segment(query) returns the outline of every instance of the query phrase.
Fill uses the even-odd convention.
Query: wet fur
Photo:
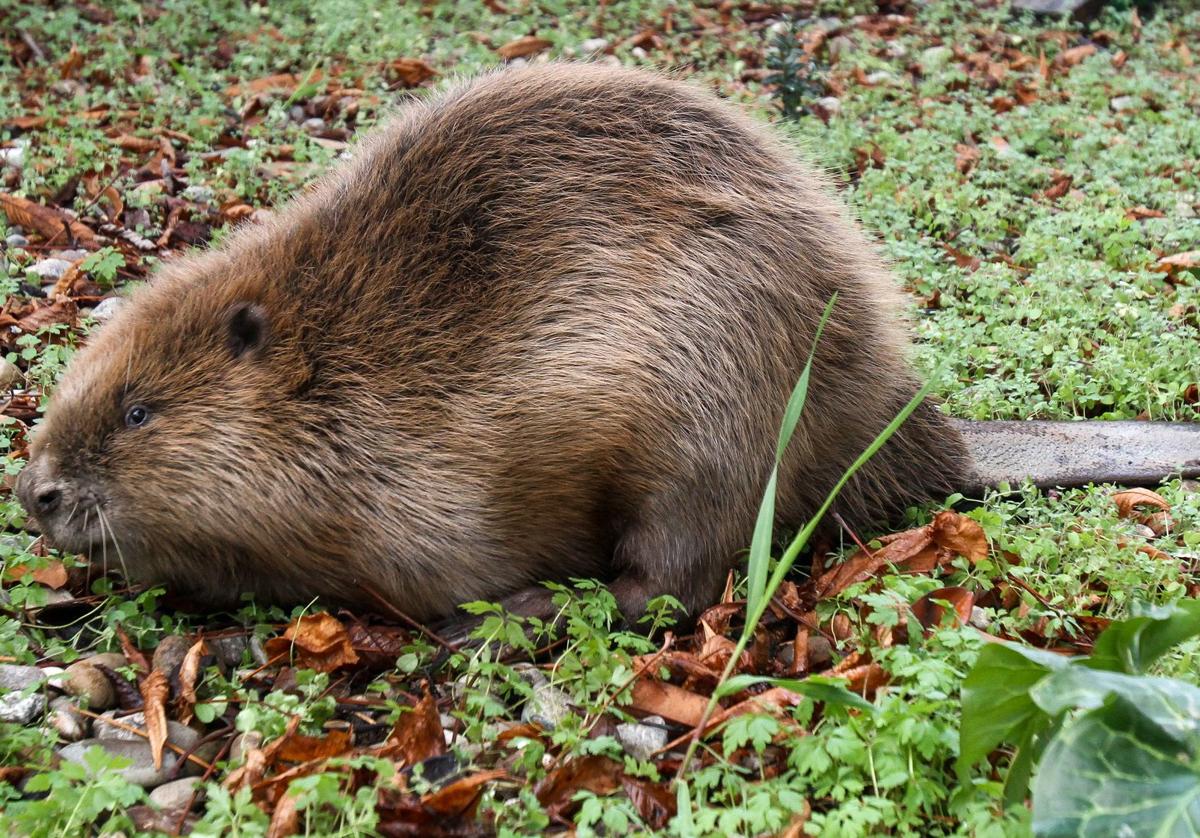
[[[490,74],[404,111],[355,150],[354,157],[265,224],[245,225],[216,250],[173,262],[79,353],[52,401],[26,482],[66,477],[72,496],[95,490],[131,574],[224,602],[247,590],[273,600],[304,601],[314,595],[375,607],[366,586],[419,620],[449,614],[460,601],[516,595],[510,602],[536,612],[540,596],[519,593],[546,578],[607,577],[626,611],[638,612],[648,596],[671,592],[693,611],[710,603],[749,539],[785,401],[805,361],[820,312],[835,291],[840,299],[816,355],[809,400],[783,469],[778,510],[784,525],[805,521],[843,471],[915,392],[898,291],[873,248],[823,182],[761,127],[704,91],[640,72],[592,66],[551,66]],[[936,410],[925,405],[840,497],[841,513],[861,522],[964,485],[968,465],[959,437]],[[250,304],[265,318],[261,342],[243,352],[229,346],[232,320]],[[123,428],[124,409],[137,402],[153,409],[145,428]],[[47,522],[50,536],[71,547],[72,524]]]

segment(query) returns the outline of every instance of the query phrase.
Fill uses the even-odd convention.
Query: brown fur
[[[130,574],[224,601],[242,591],[291,602],[317,595],[373,605],[364,585],[420,620],[447,614],[461,601],[517,595],[510,602],[536,612],[542,598],[518,593],[546,578],[605,576],[628,613],[658,593],[673,593],[691,610],[709,604],[750,536],[784,404],[809,352],[819,313],[835,290],[840,299],[816,356],[808,404],[782,471],[779,521],[795,525],[810,516],[841,473],[916,391],[895,282],[823,182],[760,127],[705,92],[640,72],[590,66],[551,66],[491,74],[405,111],[356,150],[353,159],[265,224],[242,227],[221,248],[168,265],[75,359],[53,399],[19,490],[27,503],[48,486],[61,487],[64,503],[41,523],[61,546],[124,562]],[[863,520],[963,485],[967,461],[958,435],[927,405],[841,495],[842,513]],[[230,336],[231,319],[262,316],[266,331],[242,352]],[[152,410],[145,426],[127,429],[122,418],[133,403]]]

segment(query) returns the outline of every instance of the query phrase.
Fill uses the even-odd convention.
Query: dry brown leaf
[[[291,73],[282,73],[259,78],[245,83],[237,84],[227,87],[225,93],[228,97],[232,98],[245,94],[257,94],[272,90],[293,91],[303,82],[313,83],[323,79],[324,74],[319,69],[303,76]]]
[[[88,249],[98,248],[98,243],[92,230],[78,221],[69,221],[56,210],[42,206],[26,199],[0,191],[0,209],[12,224],[35,230],[48,241],[62,242],[64,246],[68,243],[67,230],[77,244]]]
[[[77,304],[72,300],[64,297],[60,297],[51,303],[45,304],[39,300],[39,307],[29,314],[19,320],[16,324],[18,328],[27,333],[34,333],[47,326],[61,323],[74,327],[78,312]]]
[[[636,681],[633,686],[630,707],[647,715],[659,715],[664,718],[681,724],[695,726],[700,722],[708,703],[708,698],[655,678],[650,675]]]
[[[1140,220],[1150,218],[1161,218],[1166,216],[1164,212],[1139,205],[1127,210],[1125,214],[1126,218],[1130,220]]]
[[[431,693],[427,692],[411,710],[400,715],[382,751],[388,758],[398,760],[409,766],[414,765],[431,757],[445,753],[445,736],[436,704]]]
[[[624,770],[621,764],[607,757],[595,755],[571,760],[555,769],[536,785],[534,793],[551,818],[562,816],[573,804],[575,795],[581,791],[589,791],[599,796],[607,795],[619,788]]]
[[[62,562],[58,560],[51,560],[43,567],[32,569],[27,565],[18,564],[6,569],[5,578],[11,580],[18,580],[29,574],[38,583],[55,590],[62,588],[68,582],[68,573]]]
[[[1133,488],[1115,492],[1113,497],[1118,509],[1118,515],[1123,518],[1130,518],[1141,517],[1136,507],[1143,506],[1148,506],[1165,511],[1170,509],[1170,505],[1162,496],[1155,492],[1144,488]]]
[[[158,670],[152,670],[140,684],[140,690],[143,702],[147,736],[152,752],[154,766],[156,770],[161,768],[164,747],[167,739],[168,731],[166,712],[166,703],[169,692],[169,685],[166,674]]]
[[[1077,65],[1086,58],[1096,53],[1097,49],[1096,44],[1085,44],[1068,49],[1060,53],[1055,59],[1055,64],[1061,67],[1072,67]]]
[[[300,830],[300,813],[297,807],[297,796],[290,793],[284,793],[277,802],[271,817],[267,833],[267,838],[285,838],[298,834]]]
[[[961,251],[947,244],[943,244],[942,247],[953,259],[958,267],[973,273],[981,267],[981,260],[977,257],[972,256]]]
[[[969,621],[974,603],[974,593],[962,587],[946,587],[931,592],[918,599],[911,607],[913,613],[922,626],[928,629],[939,627],[944,621],[946,610],[941,602],[947,602],[952,606],[956,625],[964,625]]]
[[[1185,269],[1200,268],[1200,250],[1196,250],[1173,254],[1160,258],[1156,264],[1157,269],[1168,272],[1172,272],[1181,269]]]
[[[980,158],[980,152],[977,146],[960,143],[955,145],[955,166],[957,171],[965,175],[969,174],[976,166]]]
[[[301,763],[332,758],[346,754],[351,748],[351,736],[348,730],[331,730],[324,736],[308,736],[294,732],[282,738],[273,755],[276,760],[286,762]]]
[[[407,87],[415,87],[437,75],[437,71],[424,60],[409,58],[400,58],[388,62],[386,66],[386,73],[389,78],[393,78]]]
[[[1056,200],[1067,194],[1070,190],[1073,183],[1073,176],[1067,174],[1059,173],[1055,177],[1051,184],[1045,191],[1041,193],[1042,197],[1051,200]]]
[[[294,654],[297,665],[323,672],[330,672],[358,661],[358,657],[353,648],[345,627],[333,615],[323,612],[318,614],[303,616],[290,624],[282,637],[269,639],[264,645],[268,654],[272,657],[288,653]]]
[[[141,153],[151,153],[159,150],[159,144],[156,139],[144,138],[128,134],[120,134],[112,140],[116,145],[125,150]]]
[[[207,650],[204,640],[200,639],[190,647],[181,664],[179,670],[180,693],[178,702],[182,711],[180,717],[190,717],[192,708],[197,703],[196,688],[196,683],[200,674],[200,662]]]
[[[980,562],[988,557],[988,543],[982,527],[974,520],[951,510],[938,512],[930,526],[933,539],[938,545],[973,562]]]
[[[806,799],[801,810],[795,813],[787,826],[781,832],[777,833],[777,838],[801,838],[806,835],[805,826],[811,815],[811,806],[808,800]]]
[[[509,42],[500,47],[495,51],[506,60],[533,55],[548,48],[553,45],[549,40],[532,35],[528,35]]]
[[[507,776],[507,772],[500,770],[479,772],[445,786],[422,799],[422,803],[425,808],[444,817],[472,817],[480,799],[485,784]]]

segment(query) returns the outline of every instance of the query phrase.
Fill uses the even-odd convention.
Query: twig
[[[21,39],[31,51],[39,62],[46,62],[47,58],[45,53],[40,46],[28,31],[24,29],[19,29],[18,31]]]
[[[843,530],[847,533],[859,548],[871,559],[875,558],[874,553],[863,543],[855,532],[848,525],[840,514],[835,511],[832,516]]]
[[[212,775],[218,762],[220,762],[231,749],[233,742],[236,737],[230,736],[218,751],[211,764],[197,782],[187,803],[183,808],[172,834],[179,837],[186,822],[187,817],[195,803],[200,792],[200,788]]]
[[[404,613],[373,589],[365,585],[360,585],[361,590],[367,593],[379,603],[389,615],[403,622],[411,628],[424,634],[452,653],[460,651],[459,646],[443,638],[424,625],[415,620]]]

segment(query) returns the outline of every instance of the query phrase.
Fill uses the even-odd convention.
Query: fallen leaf
[[[1126,211],[1125,216],[1130,220],[1138,220],[1150,218],[1160,218],[1165,217],[1165,213],[1161,211],[1148,208],[1144,206],[1136,206]]]
[[[399,58],[388,62],[386,66],[385,73],[389,78],[399,82],[408,87],[415,87],[437,75],[437,71],[424,60],[409,58]]]
[[[47,326],[61,323],[74,327],[77,318],[78,310],[77,304],[71,299],[64,297],[60,297],[49,304],[40,304],[36,310],[19,320],[16,325],[24,332],[32,334]]]
[[[974,603],[974,593],[962,587],[946,587],[926,594],[913,603],[911,608],[914,615],[924,628],[932,629],[943,625],[946,609],[940,602],[948,602],[952,607],[956,618],[955,625],[964,625],[969,621]]]
[[[1055,177],[1051,184],[1040,196],[1050,200],[1056,200],[1064,196],[1071,188],[1073,181],[1073,176],[1067,174],[1059,173]]]
[[[974,169],[980,158],[980,153],[977,146],[960,143],[955,145],[955,166],[958,172],[965,175],[969,174]]]
[[[400,715],[382,750],[384,755],[391,759],[399,760],[405,765],[412,766],[425,760],[445,753],[445,739],[442,725],[435,701],[431,693],[427,692],[411,710]]]
[[[200,662],[207,650],[204,640],[200,639],[189,648],[179,668],[179,676],[180,690],[178,701],[179,717],[183,719],[190,718],[192,708],[197,703],[196,688],[196,683],[200,674]]]
[[[348,730],[331,730],[324,736],[312,736],[296,733],[292,733],[284,737],[274,752],[274,758],[281,762],[302,763],[345,755],[351,748],[351,736]]]
[[[708,698],[681,688],[653,677],[643,677],[635,682],[631,691],[631,708],[642,712],[647,715],[659,715],[666,719],[682,724],[694,726],[699,724],[708,703]]]
[[[77,244],[88,249],[98,248],[98,243],[92,230],[78,221],[69,221],[58,211],[45,207],[23,198],[6,193],[0,192],[0,209],[12,224],[35,230],[48,241],[57,241],[67,244],[69,236]]]
[[[33,569],[24,564],[16,564],[7,569],[5,573],[5,578],[11,580],[18,580],[28,575],[38,583],[55,590],[62,588],[68,582],[68,573],[62,562],[58,560],[50,560],[45,566]]]
[[[953,259],[958,267],[973,273],[974,271],[978,270],[982,263],[980,259],[965,253],[947,244],[943,244],[942,247]]]
[[[297,796],[290,793],[284,793],[277,802],[271,816],[267,833],[267,838],[286,838],[300,833],[300,813],[297,806]]]
[[[225,93],[228,97],[232,98],[245,94],[256,94],[274,90],[285,91],[293,91],[303,82],[310,83],[320,81],[323,77],[323,73],[318,69],[309,74],[302,76],[291,73],[276,74],[233,85],[226,88]]]
[[[1159,259],[1156,264],[1157,269],[1168,272],[1172,272],[1179,269],[1185,269],[1200,268],[1200,250],[1188,251],[1165,256]]]
[[[507,776],[507,772],[500,770],[480,772],[449,784],[422,799],[422,803],[425,808],[444,817],[473,817],[474,811],[480,799],[485,784]]]
[[[607,757],[595,755],[571,760],[555,769],[535,786],[534,794],[552,819],[563,816],[575,802],[574,797],[581,791],[588,791],[599,796],[607,795],[619,788],[624,770],[621,764]]]
[[[528,35],[509,42],[500,47],[495,51],[506,60],[522,57],[527,57],[542,51],[553,45],[551,41],[532,35]]]
[[[143,153],[149,153],[159,150],[159,145],[158,141],[154,139],[138,137],[133,135],[125,134],[120,134],[112,140],[117,146],[125,150]]]
[[[331,672],[341,667],[356,663],[358,659],[345,628],[336,618],[325,612],[303,616],[290,624],[282,637],[269,639],[264,645],[267,652],[271,657],[292,653],[298,666],[322,672]]]
[[[1136,507],[1143,506],[1150,506],[1164,511],[1170,509],[1170,505],[1162,496],[1155,492],[1144,488],[1134,488],[1115,492],[1113,497],[1118,509],[1118,515],[1123,518],[1131,518],[1140,517]]]
[[[162,767],[163,750],[167,739],[168,730],[165,706],[169,692],[169,685],[166,674],[157,669],[149,673],[140,685],[148,741],[152,750],[153,762],[156,770]]]
[[[1085,44],[1068,49],[1058,54],[1055,59],[1055,64],[1061,67],[1067,68],[1076,66],[1086,58],[1096,53],[1097,49],[1096,44]]]

